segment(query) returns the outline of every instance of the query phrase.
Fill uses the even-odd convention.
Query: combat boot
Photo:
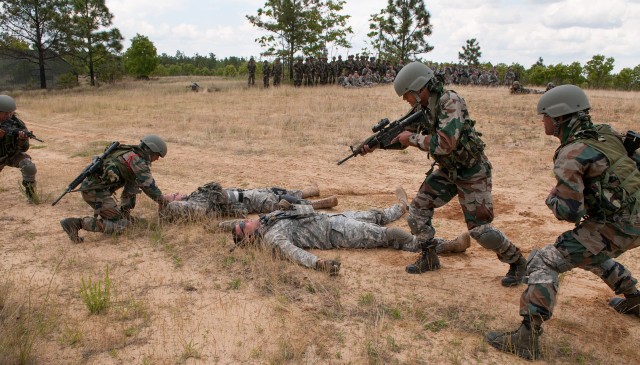
[[[302,196],[303,200],[305,198],[319,196],[320,194],[320,192],[318,186],[314,184],[315,185],[313,185],[302,190]]]
[[[523,256],[521,256],[516,262],[509,264],[510,266],[508,271],[506,275],[501,279],[501,284],[506,287],[516,286],[522,283],[522,280],[526,273],[527,261]]]
[[[437,243],[436,250],[436,254],[449,253],[461,253],[466,251],[466,249],[470,247],[471,241],[469,232],[465,231],[453,240],[435,239]]]
[[[427,271],[434,271],[440,269],[440,264],[439,259],[436,252],[436,246],[435,241],[430,240],[421,244],[422,248],[422,251],[419,257],[415,263],[406,266],[406,272],[412,274],[420,274]]]
[[[522,358],[529,360],[535,360],[540,358],[539,338],[543,332],[541,326],[532,324],[526,316],[521,325],[516,331],[506,332],[490,332],[486,334],[485,339],[491,346],[503,352],[514,354]]]
[[[400,186],[397,186],[395,192],[396,196],[399,203],[402,207],[405,212],[408,210],[409,204],[407,195],[405,190]]]
[[[638,294],[627,295],[623,298],[616,297],[611,299],[609,305],[613,307],[618,313],[640,316],[640,293],[636,293]]]
[[[22,186],[24,187],[26,196],[30,202],[35,203],[39,200],[38,197],[36,189],[36,182],[31,182],[22,180]]]
[[[310,201],[310,205],[315,209],[321,209],[334,207],[338,205],[338,201],[337,196],[331,196],[326,198],[317,200]]]
[[[66,218],[59,221],[63,229],[67,234],[70,240],[74,243],[81,243],[84,239],[78,235],[78,231],[82,228],[82,218]]]

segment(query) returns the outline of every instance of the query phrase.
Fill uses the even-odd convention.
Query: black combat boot
[[[506,332],[491,332],[487,333],[485,338],[488,343],[495,348],[503,352],[514,354],[522,358],[529,360],[540,359],[539,337],[543,332],[541,326],[531,323],[530,317],[524,317],[521,325],[516,331]]]
[[[515,262],[510,264],[510,267],[507,273],[501,281],[501,284],[506,287],[516,286],[520,284],[522,280],[526,273],[526,268],[527,262],[524,257],[520,256],[520,258]]]
[[[414,263],[406,266],[407,273],[414,274],[420,274],[427,271],[434,271],[440,269],[440,264],[439,259],[436,252],[436,242],[432,240],[421,243],[422,251],[417,261]]]
[[[25,194],[29,201],[33,203],[37,202],[38,198],[36,190],[36,182],[31,182],[22,180],[22,184],[25,190]]]
[[[63,229],[67,234],[70,240],[74,243],[81,243],[84,239],[78,235],[78,231],[82,228],[82,218],[66,218],[59,221]]]
[[[612,299],[609,304],[619,313],[640,316],[640,293],[629,295],[625,295],[625,298],[616,297]]]

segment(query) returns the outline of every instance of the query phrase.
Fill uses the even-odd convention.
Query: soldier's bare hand
[[[23,131],[19,131],[18,134],[18,139],[23,140],[27,140],[28,138],[27,134]]]
[[[366,144],[364,144],[360,151],[361,154],[364,155],[365,155],[372,152],[377,149],[378,146],[376,145],[372,147],[370,147]]]
[[[391,141],[392,144],[397,142],[406,147],[409,146],[415,146],[415,145],[411,140],[411,139],[414,135],[414,133],[409,131],[403,131]]]

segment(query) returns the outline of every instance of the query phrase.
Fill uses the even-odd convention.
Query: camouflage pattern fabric
[[[315,213],[308,217],[276,220],[273,224],[261,227],[262,238],[261,243],[267,247],[275,249],[287,259],[309,268],[315,268],[319,258],[304,249],[366,248],[373,248],[388,247],[415,252],[419,250],[419,246],[410,234],[406,233],[404,237],[400,238],[395,234],[388,234],[388,230],[400,228],[386,228],[372,222],[380,220],[380,211],[371,211],[367,212],[346,212],[339,214],[329,214]],[[385,210],[382,214],[389,213],[397,215],[396,208],[392,210]],[[394,216],[382,217],[382,221],[390,221]],[[270,214],[278,214],[279,211]]]
[[[30,147],[29,139],[20,139],[16,136],[7,134],[0,139],[0,172],[7,166],[21,169],[23,181],[28,182],[35,182],[36,168],[30,157],[26,152]],[[6,126],[12,129],[16,129],[27,130],[26,125],[14,116],[10,119],[1,122],[0,128]]]
[[[81,189],[83,198],[94,210],[94,214],[108,220],[117,220],[127,215],[129,211],[135,207],[137,194],[142,190],[148,197],[157,202],[163,199],[161,190],[157,186],[150,170],[151,163],[150,158],[143,150],[137,147],[128,146],[117,150],[105,160],[102,174],[96,174],[88,177],[82,182]],[[123,188],[120,199],[121,204],[119,209],[113,195],[119,188]]]
[[[302,84],[304,72],[304,64],[299,60],[295,63],[293,67],[294,75],[294,86],[301,86]]]
[[[601,216],[602,209],[601,204],[608,205],[619,200],[615,188],[621,183],[610,166],[606,155],[583,142],[581,137],[597,133],[588,115],[580,115],[566,124],[562,130],[561,143],[554,159],[554,172],[557,182],[545,202],[558,219],[577,223],[575,228],[560,235],[554,245],[549,245],[531,255],[527,270],[529,286],[521,296],[520,305],[520,315],[538,315],[545,321],[552,316],[558,289],[558,275],[576,267],[590,271],[597,275],[617,294],[635,294],[637,281],[625,267],[612,259],[631,249],[640,246],[640,210],[636,204],[620,204],[617,212],[612,215]],[[640,153],[635,153],[633,163],[637,165],[640,160]],[[605,175],[611,184],[598,184]],[[620,154],[625,153],[620,145]]]
[[[274,86],[278,86],[282,83],[281,82],[283,71],[282,63],[278,60],[276,60],[273,65],[273,71],[272,69],[273,75],[273,84]]]
[[[248,77],[248,85],[251,86],[255,85],[255,78],[256,64],[255,59],[251,58],[248,63],[247,66],[249,74]]]

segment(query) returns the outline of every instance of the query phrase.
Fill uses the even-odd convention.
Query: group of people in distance
[[[471,118],[464,98],[452,90],[447,90],[431,69],[422,63],[412,62],[402,68],[393,82],[395,92],[417,112],[423,112],[419,129],[402,131],[391,143],[398,149],[414,147],[426,152],[435,162],[410,203],[401,187],[395,191],[399,202],[387,208],[356,212],[319,213],[314,210],[337,206],[337,197],[307,200],[320,194],[316,185],[301,190],[224,188],[215,182],[205,184],[189,195],[162,194],[150,172],[150,163],[167,154],[167,145],[159,136],[146,135],[137,146],[122,145],[107,157],[100,172],[86,178],[81,187],[82,197],[94,210],[94,217],[64,218],[60,223],[72,242],[82,242],[79,230],[119,233],[130,224],[130,214],[140,190],[158,203],[161,217],[170,221],[223,216],[243,217],[251,213],[262,213],[259,219],[242,219],[221,223],[221,227],[229,229],[236,247],[258,242],[280,251],[282,256],[307,267],[335,274],[340,272],[340,262],[322,259],[304,250],[308,248],[328,249],[340,247],[357,248],[387,247],[421,253],[416,261],[406,266],[407,274],[420,274],[441,269],[439,253],[465,251],[472,238],[483,247],[496,253],[497,259],[510,267],[500,283],[506,287],[515,287],[524,282],[526,287],[520,298],[521,325],[513,332],[487,332],[485,340],[495,348],[528,359],[541,358],[539,341],[543,322],[551,318],[556,302],[560,274],[576,267],[591,271],[602,279],[617,295],[609,303],[617,312],[640,316],[640,297],[636,278],[614,258],[640,245],[640,152],[636,150],[640,142],[633,143],[607,125],[593,123],[589,114],[591,106],[585,91],[574,85],[561,85],[550,89],[540,97],[537,107],[546,135],[558,137],[560,145],[555,154],[553,171],[557,182],[544,202],[558,219],[576,224],[575,228],[561,234],[553,244],[532,251],[527,259],[518,247],[493,225],[492,166],[485,152],[485,145]],[[459,201],[469,231],[450,241],[438,238],[432,222],[435,210],[455,198]],[[0,155],[0,169],[6,165],[22,168],[25,182],[34,182],[35,170],[30,174],[23,147],[12,155]],[[14,119],[15,103],[9,96],[0,96],[0,122]],[[408,211],[410,233],[400,228],[386,228],[386,224],[398,219]],[[358,153],[365,155],[374,152],[378,147],[365,144]],[[8,145],[9,133],[0,133],[0,147]],[[11,138],[23,146],[26,134],[17,133]],[[121,188],[120,205],[114,198],[114,193]]]

